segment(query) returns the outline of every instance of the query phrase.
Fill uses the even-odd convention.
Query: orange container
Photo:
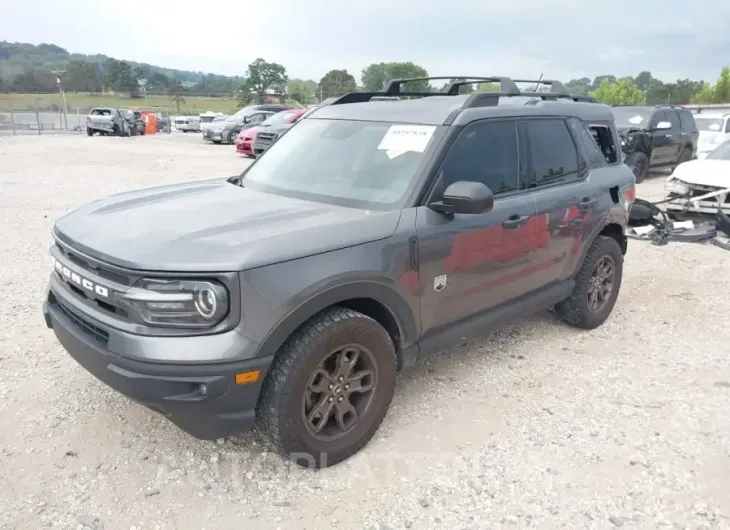
[[[153,134],[157,132],[157,121],[155,112],[147,111],[143,111],[141,114],[145,122],[145,134]]]

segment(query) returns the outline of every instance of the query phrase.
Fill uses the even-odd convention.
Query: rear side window
[[[730,132],[730,119],[726,119],[725,133],[726,132]]]
[[[607,161],[606,157],[602,152],[597,142],[597,140],[589,129],[581,120],[573,118],[568,121],[568,123],[574,136],[585,159],[589,169],[593,169],[603,167],[607,165]]]
[[[516,122],[510,121],[498,121],[476,122],[463,129],[449,151],[442,165],[440,190],[441,194],[451,183],[462,180],[477,182],[484,182],[494,194],[505,193],[519,189],[519,161]]]
[[[578,176],[578,155],[575,143],[566,123],[563,119],[542,119],[538,120],[529,120],[524,123],[527,140],[529,160],[529,166],[527,187],[542,186],[577,180]]]

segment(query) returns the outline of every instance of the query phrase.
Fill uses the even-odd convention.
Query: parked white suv
[[[697,158],[702,159],[724,142],[730,139],[730,114],[708,113],[694,114],[695,121],[699,132],[699,137]]]

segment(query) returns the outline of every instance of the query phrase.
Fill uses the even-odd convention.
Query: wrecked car
[[[680,107],[662,106],[614,106],[612,109],[619,134],[624,161],[632,170],[638,183],[642,182],[651,171],[659,169],[672,169],[685,162],[697,157],[699,134],[693,115],[689,110]]]
[[[668,195],[665,207],[668,212],[688,212],[702,214],[721,214],[725,216],[730,215],[730,140],[721,144],[701,160],[693,160],[679,165],[667,180],[665,185]]]

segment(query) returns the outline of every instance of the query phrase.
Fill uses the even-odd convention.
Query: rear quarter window
[[[681,128],[684,130],[692,131],[696,130],[696,123],[692,114],[689,110],[684,109],[678,111],[679,116],[681,124]]]

